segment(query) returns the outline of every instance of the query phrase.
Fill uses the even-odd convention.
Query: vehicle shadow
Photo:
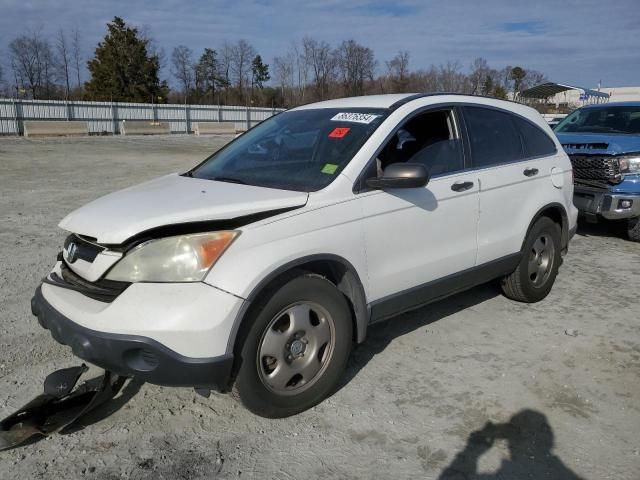
[[[576,233],[577,235],[587,237],[591,236],[604,237],[611,237],[627,239],[627,221],[609,221],[597,223],[591,223],[579,218],[578,223],[578,227]]]
[[[496,424],[488,421],[482,429],[471,433],[464,448],[454,458],[450,464],[439,475],[438,480],[491,480],[522,479],[527,478],[553,480],[583,480],[566,466],[552,451],[554,444],[554,434],[546,416],[537,410],[524,409],[512,416],[508,423]],[[494,446],[496,440],[506,440],[509,452],[509,459],[504,459],[497,471],[490,473],[478,473],[479,458]]]
[[[368,327],[366,340],[355,348],[351,355],[346,371],[336,391],[346,386],[373,357],[384,350],[392,340],[463,310],[467,309],[495,297],[501,293],[493,281],[454,295],[420,308],[372,325]]]

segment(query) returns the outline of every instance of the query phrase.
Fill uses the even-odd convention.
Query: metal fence
[[[146,120],[156,122],[169,122],[171,133],[192,133],[194,122],[232,122],[240,129],[249,128],[259,122],[268,118],[281,110],[277,109],[233,106],[164,104],[70,101],[0,99],[0,135],[21,135],[24,131],[23,124],[24,120],[58,120],[63,121],[76,120],[87,121],[90,134],[120,134],[121,120]]]

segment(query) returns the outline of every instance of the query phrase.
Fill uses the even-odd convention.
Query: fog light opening
[[[631,208],[633,204],[633,200],[627,199],[620,199],[618,203],[618,209],[627,209]]]

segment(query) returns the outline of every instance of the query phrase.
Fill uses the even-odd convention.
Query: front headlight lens
[[[622,173],[640,173],[640,156],[634,156],[632,157],[621,157],[619,160],[620,168]]]
[[[105,277],[110,280],[130,282],[193,282],[203,280],[209,270],[238,235],[238,231],[221,231],[217,232],[195,234],[164,238],[147,242],[135,248],[121,259]]]

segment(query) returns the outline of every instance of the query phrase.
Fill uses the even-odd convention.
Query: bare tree
[[[294,85],[293,76],[293,63],[290,58],[284,57],[275,57],[273,61],[274,69],[274,77],[279,86],[284,103],[285,106],[290,106],[294,103],[289,94],[293,91],[293,83]]]
[[[9,45],[10,59],[16,81],[16,89],[21,88],[30,92],[32,98],[37,98],[42,94],[50,97],[53,84],[53,55],[48,42],[40,38],[36,33],[27,35],[21,35],[14,39]]]
[[[407,88],[407,79],[409,72],[409,51],[401,51],[390,60],[386,62],[388,74],[392,83],[394,92],[404,92]]]
[[[189,94],[193,90],[194,84],[194,66],[192,50],[186,46],[181,45],[173,49],[171,58],[173,68],[172,72],[173,74],[180,84],[184,95],[185,103]]]
[[[335,70],[335,58],[332,54],[330,45],[323,41],[319,42],[310,37],[305,37],[302,42],[305,60],[307,65],[310,65],[313,72],[313,81],[318,100],[324,100],[328,94],[329,84],[333,77]]]
[[[373,80],[376,63],[373,52],[370,48],[360,45],[354,40],[343,41],[335,51],[335,57],[345,91],[347,95],[363,95],[365,92],[365,80]]]
[[[241,96],[243,95],[243,90],[247,84],[249,84],[249,78],[251,71],[251,61],[256,55],[256,51],[249,43],[242,39],[232,46],[232,54],[230,66],[230,70],[233,77],[233,82],[238,89]]]
[[[64,83],[65,91],[65,98],[69,100],[70,92],[70,83],[71,55],[70,46],[63,29],[59,29],[56,39],[57,67],[58,79]]]
[[[75,28],[72,33],[71,51],[73,66],[76,74],[77,84],[76,84],[79,94],[82,90],[82,84],[81,80],[82,76],[82,71],[81,66],[83,59],[80,33],[78,29],[79,28]]]
[[[479,57],[474,60],[471,66],[471,71],[469,75],[469,80],[471,91],[469,92],[473,95],[479,94],[482,90],[482,87],[486,79],[489,69],[487,61],[483,57]]]

